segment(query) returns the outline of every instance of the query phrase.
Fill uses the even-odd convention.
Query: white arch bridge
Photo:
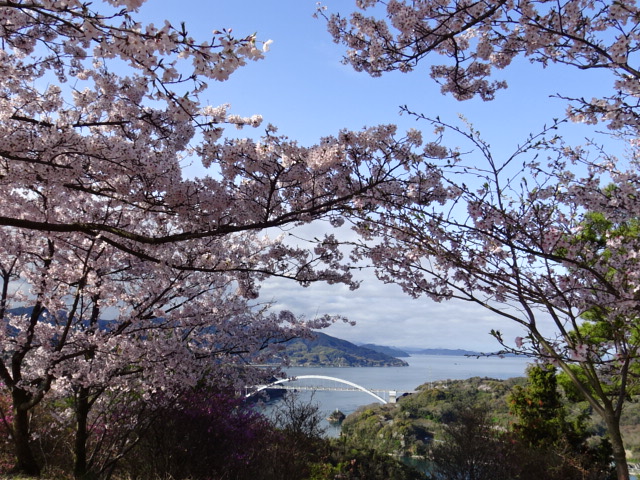
[[[395,403],[397,396],[397,390],[369,389],[350,381],[334,377],[319,375],[301,375],[294,377],[281,379],[266,385],[260,385],[253,387],[252,391],[244,395],[247,398],[267,389],[274,388],[288,390],[295,390],[299,391],[308,390],[317,391],[315,390],[345,391],[361,391],[373,397],[382,404]],[[319,385],[315,384],[311,385],[288,385],[288,383],[300,381],[298,380],[316,380],[329,381],[340,384],[340,386],[335,386]],[[389,400],[382,398],[385,394]]]

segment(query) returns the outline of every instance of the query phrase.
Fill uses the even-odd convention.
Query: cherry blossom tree
[[[29,450],[29,414],[47,394],[71,400],[76,426],[75,458],[77,476],[85,475],[88,467],[86,447],[91,433],[89,425],[95,407],[100,407],[103,396],[113,397],[118,392],[135,392],[150,399],[158,391],[167,399],[197,385],[232,390],[260,382],[274,373],[269,369],[250,369],[248,365],[264,363],[277,344],[305,334],[308,328],[325,326],[331,319],[321,318],[306,322],[286,312],[270,313],[265,305],[251,305],[237,287],[240,283],[230,274],[175,270],[167,266],[150,269],[148,262],[120,251],[101,241],[10,230],[4,231],[1,267],[3,278],[2,344],[3,352],[0,374],[13,399],[14,413],[12,432],[21,461],[26,462],[25,471],[35,462]],[[12,304],[29,307],[9,309]]]
[[[256,303],[261,280],[271,275],[289,278],[305,285],[315,281],[342,282],[356,287],[335,236],[329,232],[312,251],[286,243],[276,230],[322,220],[338,228],[351,213],[373,211],[411,179],[410,167],[423,161],[415,132],[401,138],[390,125],[320,139],[317,145],[304,147],[268,126],[260,140],[224,139],[225,127],[259,127],[262,118],[230,115],[228,105],[213,107],[202,99],[209,82],[226,81],[236,69],[263,56],[269,45],[252,35],[237,39],[228,31],[215,31],[210,40],[195,41],[184,26],[143,24],[134,17],[143,0],[108,0],[98,2],[35,0],[0,3],[0,137],[0,272],[2,281],[0,378],[13,400],[12,429],[20,471],[37,474],[38,466],[30,447],[29,414],[47,395],[65,395],[74,400],[76,475],[84,475],[91,464],[86,449],[91,434],[90,421],[106,393],[142,387],[144,394],[188,387],[205,377],[219,386],[236,387],[256,381],[257,372],[246,365],[266,357],[277,343],[328,323],[326,317],[308,323],[285,312],[277,314]],[[184,178],[182,166],[199,161],[207,172],[199,178]]]
[[[605,123],[610,130],[609,145],[622,145],[629,156],[619,161],[604,147],[593,144],[572,147],[562,140],[563,120],[554,120],[543,131],[522,140],[512,155],[498,157],[473,126],[452,124],[408,111],[433,127],[434,139],[425,149],[448,191],[447,200],[431,191],[429,182],[413,184],[395,206],[375,214],[365,213],[355,225],[364,240],[356,246],[355,257],[372,261],[381,280],[400,284],[411,296],[426,295],[438,301],[455,298],[472,302],[522,326],[525,333],[516,339],[505,339],[499,331],[492,332],[506,351],[528,355],[560,367],[606,423],[614,451],[618,479],[630,478],[619,426],[620,415],[628,396],[637,393],[638,323],[637,229],[638,209],[638,88],[640,73],[636,68],[639,18],[636,2],[530,1],[416,1],[356,1],[357,10],[347,18],[319,8],[335,41],[348,47],[344,62],[375,77],[394,70],[407,72],[431,58],[430,77],[442,85],[442,92],[463,101],[477,96],[489,102],[508,84],[498,76],[519,56],[544,66],[555,64],[580,71],[597,70],[607,72],[612,85],[608,94],[590,99],[567,96],[567,120],[590,124]],[[449,147],[452,133],[459,148]]]

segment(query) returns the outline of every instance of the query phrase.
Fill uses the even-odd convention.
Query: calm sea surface
[[[404,359],[409,363],[409,367],[363,367],[359,368],[349,367],[298,367],[287,369],[289,376],[316,375],[334,377],[349,381],[371,390],[396,390],[400,396],[403,392],[414,391],[418,386],[433,381],[450,379],[454,380],[471,378],[476,376],[503,379],[525,375],[525,370],[529,360],[525,358],[515,357],[500,358],[496,357],[475,358],[440,355],[415,355]],[[302,401],[310,399],[318,404],[324,417],[337,409],[348,415],[361,406],[378,402],[375,398],[366,393],[358,391],[319,391],[313,392],[298,392]],[[334,427],[326,422],[328,436],[335,436],[339,435],[339,427]],[[318,384],[330,387],[337,387],[341,385],[333,382],[314,381]],[[309,384],[301,380],[300,385]],[[388,395],[380,394],[386,399]]]

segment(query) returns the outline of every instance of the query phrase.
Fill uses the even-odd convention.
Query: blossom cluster
[[[335,41],[348,47],[343,61],[376,77],[391,70],[412,71],[427,57],[444,56],[446,61],[429,65],[431,77],[441,84],[442,92],[463,100],[477,96],[490,101],[498,90],[508,87],[506,82],[495,78],[497,71],[507,68],[517,56],[523,56],[544,66],[553,63],[586,69],[610,70],[615,94],[606,99],[575,99],[570,111],[577,119],[606,120],[614,130],[629,124],[638,127],[637,94],[639,73],[635,66],[640,45],[638,33],[638,5],[631,0],[595,2],[587,0],[567,0],[552,2],[546,0],[492,1],[412,1],[393,0],[386,1],[355,2],[358,10],[345,17],[338,13],[328,14],[324,6],[319,7],[318,14],[326,18],[329,31]],[[601,101],[607,106],[603,112]]]

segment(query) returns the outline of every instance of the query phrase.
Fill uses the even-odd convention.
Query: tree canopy
[[[498,74],[520,56],[544,67],[552,63],[579,71],[604,70],[611,80],[609,92],[591,99],[566,95],[567,115],[521,141],[511,155],[497,157],[474,126],[453,124],[406,110],[433,131],[398,133],[392,124],[337,133],[305,148],[268,125],[259,140],[225,138],[225,127],[258,127],[261,117],[242,118],[201,100],[210,82],[226,81],[247,62],[261,59],[268,46],[253,35],[236,39],[230,30],[214,31],[212,39],[192,39],[186,26],[145,24],[136,17],[143,0],[89,2],[37,0],[0,4],[0,136],[0,259],[1,381],[13,398],[12,429],[20,469],[31,474],[39,470],[30,447],[29,412],[47,396],[71,397],[77,425],[76,473],[86,473],[87,420],[112,394],[135,391],[145,395],[186,389],[206,379],[219,388],[235,388],[253,381],[259,372],[251,367],[281,341],[332,321],[325,316],[310,322],[257,302],[261,280],[276,275],[307,285],[318,280],[355,286],[349,265],[353,262],[372,262],[380,279],[400,284],[409,295],[470,301],[526,328],[526,335],[511,340],[492,332],[506,351],[528,355],[560,367],[608,426],[620,480],[629,478],[619,425],[624,402],[636,386],[638,287],[638,72],[636,68],[640,14],[634,1],[402,1],[357,0],[356,11],[347,18],[320,9],[335,40],[347,46],[346,63],[375,76],[393,70],[408,71],[438,55],[444,62],[431,64],[431,77],[456,98],[491,100],[507,86]],[[563,138],[565,120],[604,125],[628,153],[619,161],[604,145],[569,145]],[[325,219],[330,228],[312,249],[293,246],[277,235],[278,228],[303,225]],[[334,229],[349,221],[360,236],[348,258]],[[208,173],[196,178],[183,177],[184,162],[200,162]]]
[[[77,476],[87,475],[91,419],[120,394],[132,391],[146,399],[162,398],[205,383],[224,390],[250,385],[272,372],[251,367],[275,352],[279,343],[336,320],[322,315],[310,320],[274,310],[257,300],[260,282],[268,276],[281,276],[307,285],[318,280],[357,286],[331,232],[313,249],[285,244],[277,229],[323,220],[337,228],[352,210],[373,210],[410,175],[407,166],[421,162],[415,137],[397,135],[394,126],[380,126],[357,132],[341,131],[306,148],[267,127],[259,140],[225,139],[225,127],[259,127],[262,118],[231,115],[226,105],[212,106],[201,98],[212,82],[223,82],[247,62],[260,60],[269,46],[252,35],[236,39],[230,30],[216,30],[210,39],[192,39],[185,25],[151,25],[136,18],[143,1],[61,2],[40,0],[0,4],[0,117],[0,333],[0,381],[12,396],[11,433],[16,446],[19,470],[36,474],[39,469],[30,444],[29,414],[46,396],[70,399],[77,426],[75,450]],[[200,178],[186,178],[182,166],[197,161],[207,170]]]
[[[406,192],[410,199],[373,214],[364,214],[354,225],[363,238],[356,247],[355,258],[371,260],[381,280],[398,283],[412,297],[425,295],[439,301],[456,298],[472,302],[524,327],[526,334],[514,339],[504,338],[499,330],[492,332],[506,351],[524,354],[561,367],[608,425],[620,479],[628,479],[624,448],[619,433],[620,414],[628,395],[638,383],[631,366],[637,361],[638,275],[637,261],[638,175],[638,84],[640,73],[634,66],[637,61],[639,16],[636,2],[580,1],[514,1],[410,2],[356,1],[356,11],[346,16],[319,8],[335,41],[347,47],[344,62],[375,77],[396,70],[407,73],[426,63],[432,79],[442,85],[442,92],[462,101],[477,97],[489,102],[508,85],[500,76],[520,56],[542,67],[552,64],[579,72],[594,70],[605,71],[610,82],[607,94],[586,98],[564,94],[567,105],[566,119],[551,119],[542,130],[520,140],[511,155],[496,154],[474,126],[448,122],[406,109],[432,131],[425,153],[440,173],[439,182],[446,194],[433,196],[432,182],[419,182]],[[605,125],[611,135],[605,144],[570,145],[562,136],[566,121]],[[624,159],[616,158],[609,145],[626,152]],[[598,328],[588,327],[596,314]]]

